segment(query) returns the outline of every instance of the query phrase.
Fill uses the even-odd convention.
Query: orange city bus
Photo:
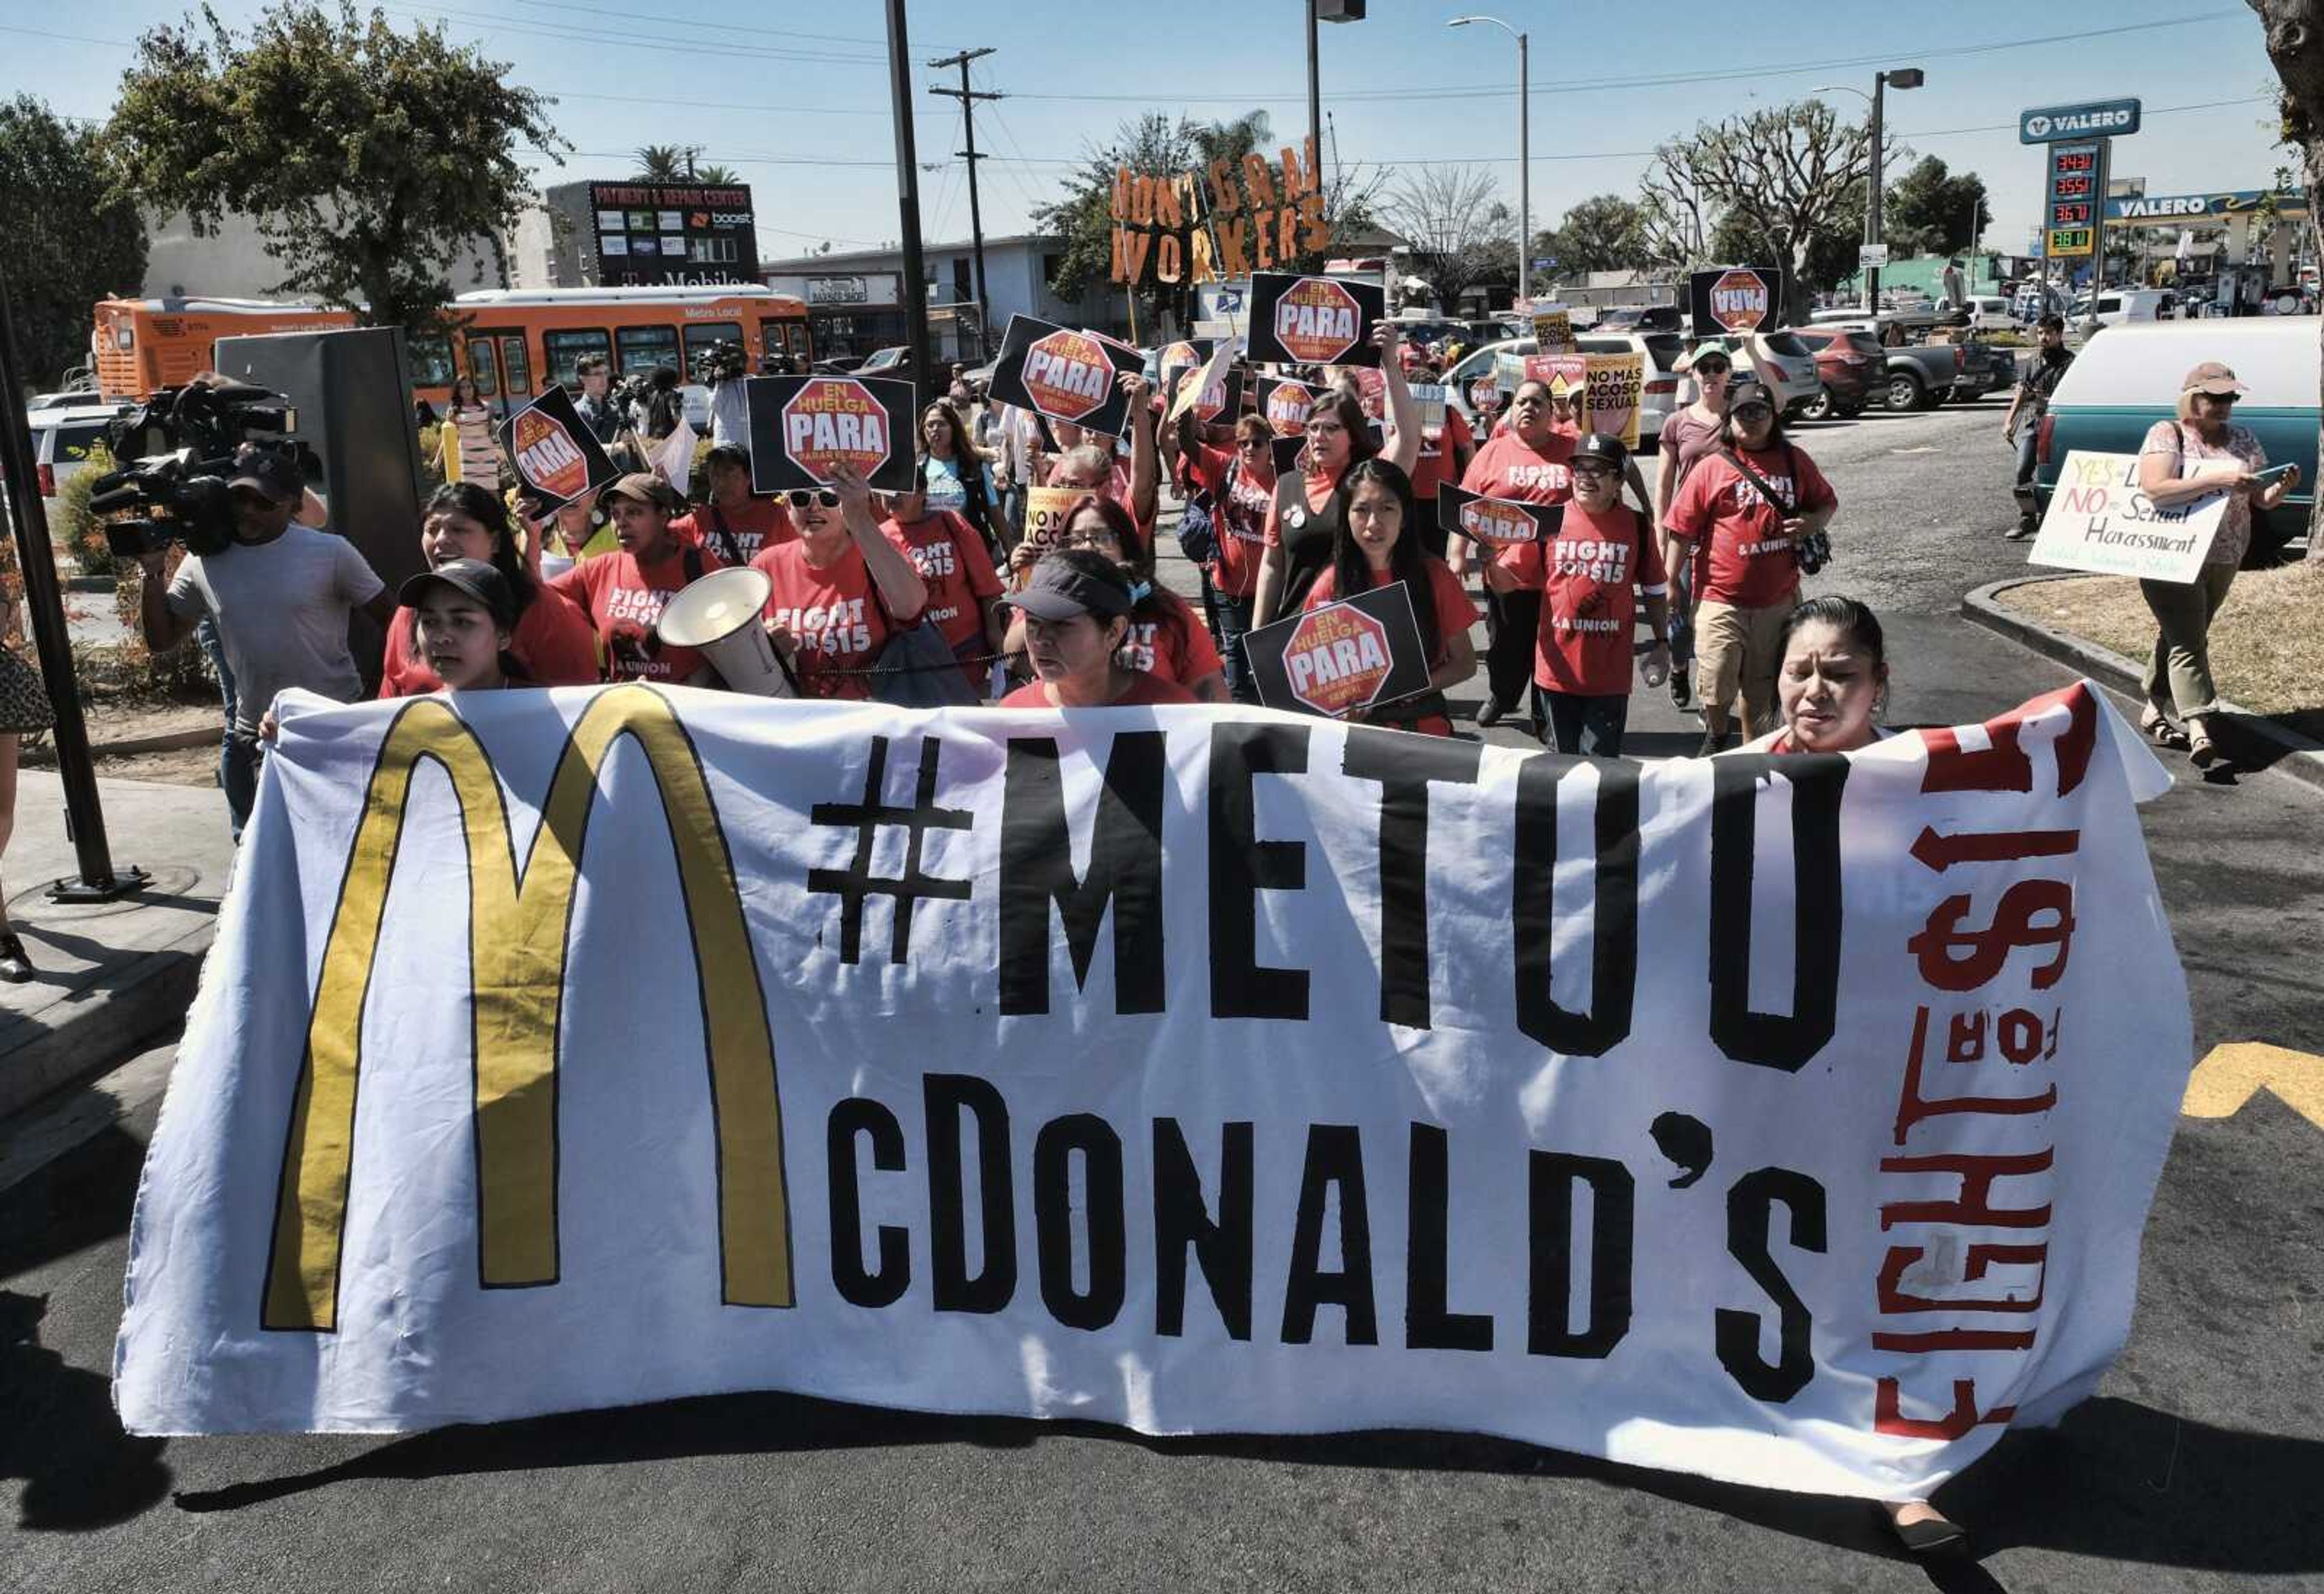
[[[536,394],[540,379],[577,386],[574,366],[587,354],[605,356],[616,377],[669,364],[690,383],[696,354],[716,341],[740,342],[756,371],[769,355],[788,357],[802,373],[812,362],[812,348],[804,301],[758,285],[489,290],[456,295],[449,310],[455,326],[407,338],[415,395],[440,407],[456,373],[475,376],[481,395],[496,409],[520,407]],[[107,398],[140,399],[214,367],[214,343],[220,337],[350,327],[355,319],[349,310],[234,299],[112,300],[97,304],[91,350],[101,393]]]

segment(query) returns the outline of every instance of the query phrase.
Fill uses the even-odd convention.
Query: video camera
[[[242,465],[242,449],[281,454],[302,467],[300,446],[289,436],[297,429],[297,412],[280,393],[250,384],[211,380],[158,389],[143,405],[109,423],[107,441],[114,458],[133,463],[99,479],[89,501],[91,512],[106,516],[125,509],[138,512],[105,524],[106,541],[116,558],[134,559],[181,542],[194,553],[213,556],[233,542],[235,520],[227,484]]]
[[[742,377],[747,374],[749,364],[747,351],[739,341],[722,339],[702,348],[696,352],[694,358],[694,376],[696,381],[714,385],[720,381]]]

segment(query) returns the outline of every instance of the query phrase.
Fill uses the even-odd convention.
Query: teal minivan
[[[2210,359],[2227,364],[2249,390],[2236,406],[2235,421],[2255,433],[2271,464],[2295,463],[2302,473],[2299,486],[2257,531],[2247,564],[2275,563],[2286,541],[2305,533],[2317,478],[2319,412],[2319,317],[2244,318],[2133,323],[2103,329],[2081,350],[2061,383],[2037,434],[2035,495],[2045,510],[2066,454],[2072,449],[2135,454],[2155,421],[2174,419],[2180,384],[2188,369]]]

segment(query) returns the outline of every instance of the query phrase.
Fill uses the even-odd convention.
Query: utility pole
[[[1318,0],[1302,0],[1305,16],[1305,30],[1309,132],[1307,149],[1310,163],[1319,162],[1323,146],[1320,98]],[[1322,188],[1321,172],[1314,171],[1318,188]]]
[[[887,15],[903,269],[903,286],[913,381],[926,386],[933,378],[927,311],[927,283],[921,236],[905,0],[888,0]]]
[[[927,63],[934,70],[957,66],[960,73],[960,87],[957,90],[931,85],[930,93],[961,101],[966,149],[955,153],[968,162],[968,190],[972,218],[972,236],[978,311],[977,338],[980,362],[990,357],[988,332],[990,316],[977,171],[978,155],[973,138],[973,103],[979,100],[998,100],[1006,97],[999,92],[976,92],[970,88],[969,62],[995,52],[994,47],[983,47]]]

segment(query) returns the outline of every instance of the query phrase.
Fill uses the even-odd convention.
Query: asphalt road
[[[106,1389],[130,1202],[168,1052],[140,1059],[63,1122],[0,1128],[0,1588],[55,1593],[110,1588],[648,1589],[765,1586],[891,1591],[972,1588],[1996,1590],[2324,1589],[2324,1131],[2264,1095],[2228,1120],[2183,1120],[2148,1228],[2134,1339],[2100,1392],[2052,1432],[2015,1432],[1939,1497],[1976,1534],[1979,1561],[1935,1573],[1902,1559],[1868,1507],[1625,1469],[1498,1441],[1429,1433],[1161,1441],[1083,1425],[930,1418],[777,1396],[730,1397],[383,1441],[295,1438],[131,1441],[112,1423]],[[1803,428],[1798,436],[1840,487],[1839,561],[1818,585],[1866,597],[1889,621],[1903,722],[1980,718],[2065,679],[2054,666],[1951,617],[1961,591],[2016,567],[1997,401],[1969,410]],[[2198,1050],[2241,1039],[2324,1051],[2324,857],[2313,844],[2324,796],[2264,773],[2224,785],[2189,780],[2145,811],[2146,830],[2193,990]],[[1689,735],[1677,714],[1640,696],[1643,751],[1674,752]]]

